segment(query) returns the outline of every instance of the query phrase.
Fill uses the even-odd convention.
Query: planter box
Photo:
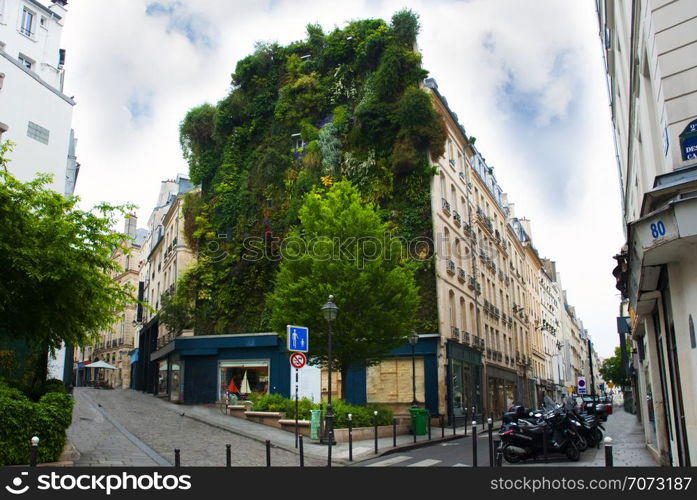
[[[282,425],[278,422],[285,417],[285,412],[274,412],[252,411],[245,411],[245,416],[247,420],[258,423],[271,426],[282,429]]]
[[[280,419],[279,423],[282,429],[291,433],[295,433],[295,419]],[[298,433],[308,437],[310,436],[310,420],[298,420]]]
[[[374,439],[374,426],[368,427],[354,427],[352,431],[354,441]],[[340,429],[335,429],[334,432],[335,439],[337,443],[348,443],[348,428],[342,428]],[[391,424],[390,426],[378,426],[378,437],[391,437],[393,432],[393,428]],[[410,431],[410,424],[397,424],[396,429],[398,435],[408,434]]]

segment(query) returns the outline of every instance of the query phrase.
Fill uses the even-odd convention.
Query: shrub
[[[38,402],[33,402],[17,389],[8,387],[5,383],[0,383],[0,447],[0,466],[20,464],[27,464],[29,460],[30,439],[34,436],[40,437],[38,461],[43,462],[52,462],[57,461],[64,447],[66,429],[70,425],[72,418],[73,399],[63,392],[48,392],[41,397]],[[58,386],[53,382],[47,385],[54,387]]]

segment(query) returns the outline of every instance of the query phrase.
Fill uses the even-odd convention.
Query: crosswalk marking
[[[452,465],[454,467],[470,467],[470,465],[462,463],[457,463]]]
[[[432,466],[441,462],[440,460],[430,459],[426,459],[412,464],[407,465],[410,467],[428,467]]]
[[[400,455],[386,459],[367,465],[369,467],[383,467],[396,464],[408,460],[412,458],[412,457],[404,455]]]

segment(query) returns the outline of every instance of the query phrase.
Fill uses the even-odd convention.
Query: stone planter
[[[278,422],[285,417],[285,412],[274,412],[252,411],[245,411],[245,418],[253,422],[271,426],[282,429],[282,425]]]
[[[310,437],[310,420],[298,420],[298,432],[304,436]],[[295,419],[280,419],[279,422],[283,430],[293,433],[295,433]]]
[[[248,411],[249,407],[250,406],[241,404],[239,405],[228,405],[227,408],[229,415],[233,416],[233,417],[245,419],[246,417],[245,413]]]

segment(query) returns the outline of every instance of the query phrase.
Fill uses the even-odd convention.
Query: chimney
[[[515,218],[515,205],[514,203],[510,203],[508,204],[509,214],[508,216],[510,220],[511,219]]]
[[[134,239],[136,235],[137,220],[137,216],[133,213],[126,215],[125,222],[125,233],[129,238]]]
[[[529,219],[525,218],[521,218],[520,221],[524,229],[527,234],[529,239],[532,240],[531,226],[531,222]]]

